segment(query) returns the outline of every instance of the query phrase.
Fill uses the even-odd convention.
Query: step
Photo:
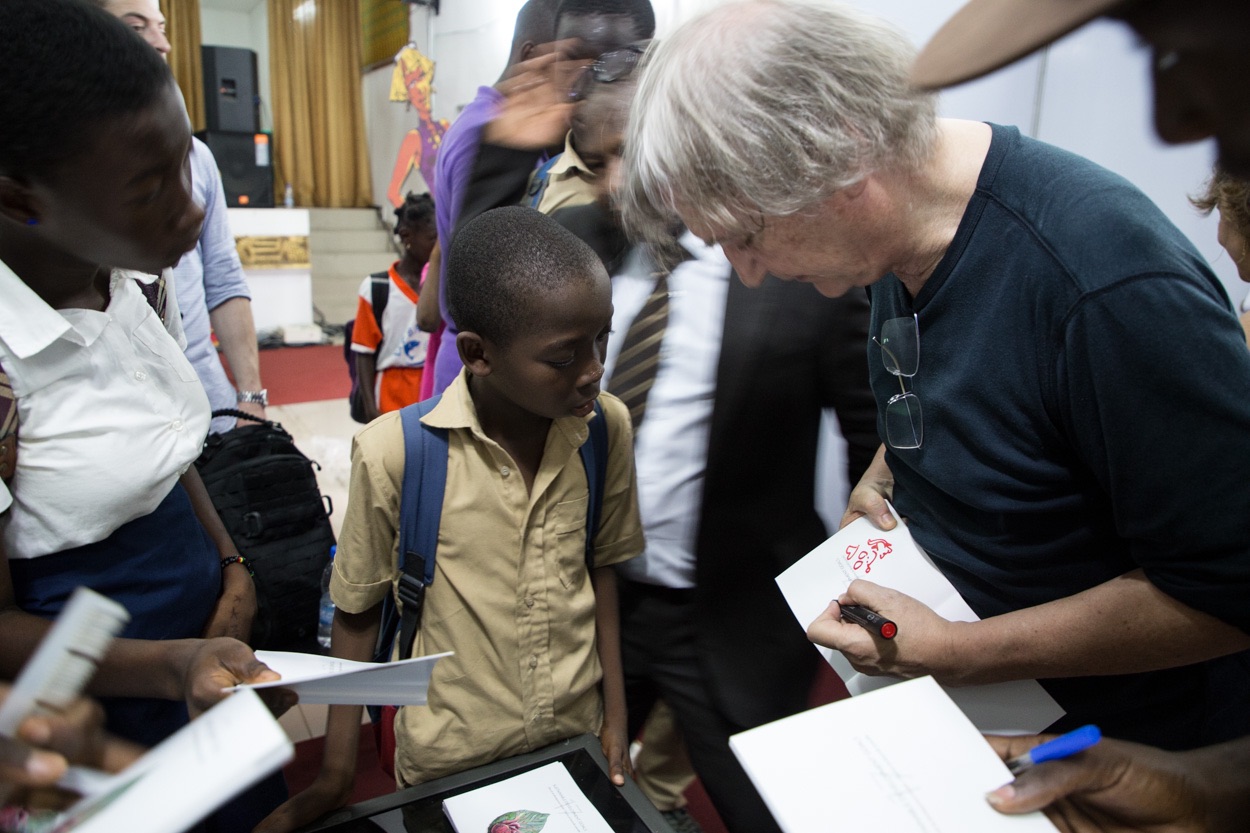
[[[309,243],[312,254],[315,257],[322,253],[384,253],[393,259],[396,255],[391,244],[392,236],[387,232],[377,228],[367,230],[315,229],[311,231]]]
[[[366,253],[354,252],[314,252],[311,257],[311,271],[314,281],[320,276],[345,275],[352,278],[358,283],[366,276],[372,273],[385,270],[396,260],[395,253],[383,251]]]
[[[323,230],[377,230],[383,228],[377,212],[374,208],[309,208],[310,226],[313,233]]]

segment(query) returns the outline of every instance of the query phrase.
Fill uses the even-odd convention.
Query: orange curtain
[[[272,105],[278,180],[275,193],[281,194],[286,183],[292,184],[296,205],[323,207],[365,207],[372,201],[367,149],[361,99],[361,66],[362,44],[359,0],[268,0]]]
[[[194,130],[203,130],[205,126],[205,105],[203,93],[201,54],[201,17],[199,0],[160,0],[160,7],[167,20],[167,35],[171,44],[169,62],[174,76],[184,96],[188,113]]]

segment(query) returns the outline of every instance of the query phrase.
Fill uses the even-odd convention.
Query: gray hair
[[[935,97],[912,89],[907,81],[916,50],[905,35],[884,21],[842,5],[810,0],[748,0],[720,7],[689,22],[650,50],[644,65],[625,143],[625,185],[618,199],[628,231],[637,238],[653,242],[670,237],[677,214],[714,230],[720,239],[743,237],[759,230],[764,218],[789,216],[807,210],[878,169],[918,168],[931,155],[936,135]]]

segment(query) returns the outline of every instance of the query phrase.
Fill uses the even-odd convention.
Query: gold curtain
[[[268,0],[272,105],[276,154],[276,194],[281,194],[286,183],[292,184],[296,205],[323,207],[364,207],[372,203],[368,158],[361,99],[361,63],[362,45],[359,0]]]
[[[160,7],[167,20],[167,34],[171,44],[169,62],[176,81],[182,91],[193,128],[197,131],[205,129],[205,105],[203,91],[201,52],[201,17],[199,0],[160,0]]]

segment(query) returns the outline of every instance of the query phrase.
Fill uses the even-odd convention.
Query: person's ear
[[[462,362],[472,375],[479,377],[485,377],[490,375],[492,369],[488,346],[484,339],[476,333],[469,331],[461,331],[456,338],[456,347]]]
[[[521,44],[518,54],[518,59],[516,63],[522,62],[531,58],[538,44],[532,41],[526,41]]]
[[[29,185],[19,179],[6,175],[0,174],[0,215],[22,225],[36,225],[40,219],[38,201]]]

